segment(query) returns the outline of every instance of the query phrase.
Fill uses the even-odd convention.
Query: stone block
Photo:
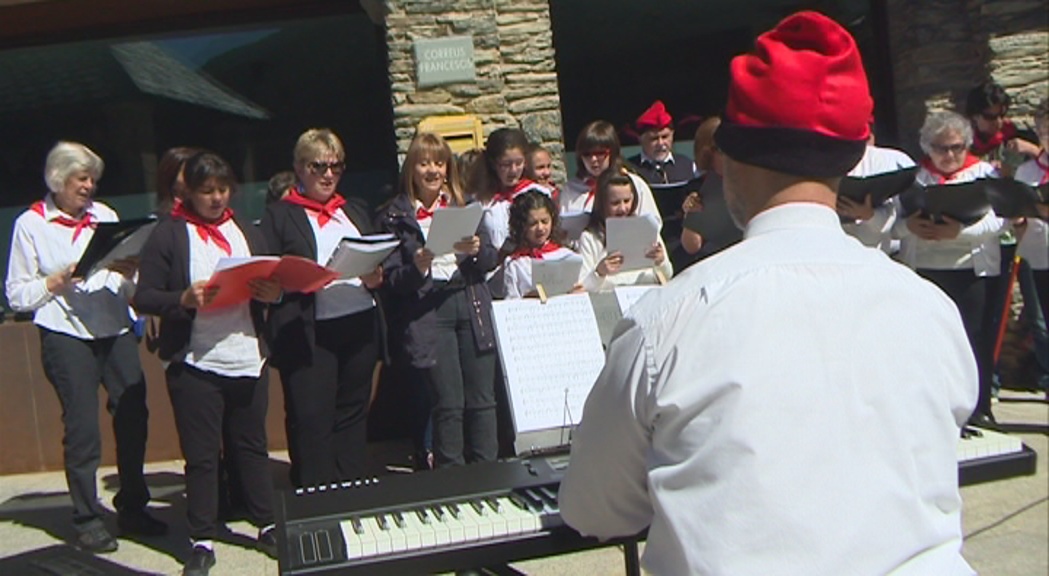
[[[477,97],[467,103],[464,107],[467,112],[479,114],[496,114],[505,112],[508,108],[506,99],[500,94],[491,94]]]
[[[511,101],[540,96],[553,95],[557,95],[557,84],[539,83],[531,83],[529,84],[516,84],[511,88],[503,92],[507,100]]]
[[[503,68],[507,83],[511,84],[524,83],[557,83],[557,77],[556,73],[508,73],[505,65]],[[522,69],[526,69],[529,67],[518,67]]]
[[[562,125],[560,112],[556,110],[522,114],[520,117],[521,127],[531,141],[541,141],[559,140],[562,136]]]
[[[511,102],[509,107],[510,112],[514,114],[522,114],[528,112],[533,112],[547,110],[558,110],[560,106],[559,98],[555,96],[541,96],[543,97],[528,98]]]
[[[448,104],[404,104],[394,108],[395,117],[411,117],[420,118],[433,115],[452,114],[460,114],[464,113],[464,109],[460,106]]]
[[[449,92],[444,89],[435,89],[431,90],[419,91],[408,95],[409,101],[413,104],[442,104],[451,102],[452,96]]]

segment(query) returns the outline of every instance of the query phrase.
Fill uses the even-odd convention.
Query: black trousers
[[[101,518],[105,511],[98,502],[96,472],[101,460],[101,442],[98,415],[98,387],[100,381],[108,393],[107,408],[113,420],[120,489],[113,503],[118,510],[140,510],[147,505],[150,495],[144,479],[143,468],[148,418],[145,383],[139,360],[137,339],[131,332],[118,336],[93,340],[83,340],[64,334],[40,328],[42,362],[45,374],[58,396],[62,407],[64,463],[67,482],[73,505],[73,520],[78,524]]]
[[[273,523],[273,484],[269,466],[265,422],[268,403],[268,375],[265,368],[259,378],[232,378],[200,370],[181,362],[169,365],[166,371],[168,390],[172,404],[182,452],[184,457],[189,535],[195,540],[215,538],[218,534],[218,491],[220,450],[224,449],[236,463],[242,488],[243,502],[251,521],[260,527]],[[229,445],[222,446],[224,422],[228,431]]]
[[[292,366],[284,366],[280,372],[284,392],[289,451],[292,461],[293,483],[304,486],[312,486],[359,478],[367,473],[367,413],[373,372],[379,350],[374,308],[363,312],[316,322],[316,344],[311,361]]]
[[[495,369],[498,355],[494,349],[482,352],[476,347],[470,316],[472,304],[465,289],[448,290],[436,309],[437,351],[437,363],[429,372],[429,384],[434,405],[432,419],[435,463],[438,468],[470,462],[495,460],[498,450],[498,437],[495,392]]]
[[[948,295],[956,305],[961,316],[971,348],[976,360],[979,378],[979,398],[973,415],[991,415],[991,393],[993,369],[993,350],[997,334],[997,327],[994,323],[994,317],[1001,315],[995,313],[993,303],[989,297],[990,283],[995,277],[977,277],[972,270],[940,270],[918,269],[918,273],[935,284]]]
[[[1045,322],[1049,323],[1049,270],[1032,270],[1031,273],[1033,278],[1039,304],[1042,315]]]

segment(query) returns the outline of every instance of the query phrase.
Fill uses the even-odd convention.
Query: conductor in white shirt
[[[581,533],[607,539],[649,529],[643,565],[652,574],[711,574],[752,575],[972,574],[960,552],[962,541],[955,449],[960,429],[977,399],[977,371],[957,309],[937,287],[843,232],[835,209],[837,184],[863,155],[872,103],[856,42],[840,25],[820,14],[801,11],[758,38],[755,51],[732,60],[728,106],[715,140],[725,156],[724,189],[732,215],[745,229],[744,241],[692,266],[662,289],[645,295],[617,327],[604,368],[588,397],[560,492],[561,517]]]

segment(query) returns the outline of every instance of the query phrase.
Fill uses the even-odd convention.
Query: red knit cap
[[[818,177],[832,177],[845,175],[862,157],[869,134],[873,105],[860,54],[852,36],[836,22],[819,13],[806,11],[787,17],[772,30],[759,36],[753,52],[735,57],[730,66],[731,83],[725,116],[715,136],[718,146],[731,157],[739,161],[790,174]]]
[[[636,120],[635,126],[638,133],[642,133],[649,130],[660,130],[671,125],[672,121],[672,117],[667,111],[662,101],[657,100]]]

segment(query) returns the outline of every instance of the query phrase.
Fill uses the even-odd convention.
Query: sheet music
[[[356,278],[373,272],[400,243],[398,239],[388,239],[377,241],[367,238],[363,239],[345,238],[338,244],[326,266],[340,273],[340,278],[345,279]],[[392,235],[382,235],[385,237],[393,238]]]
[[[601,340],[603,347],[607,348],[613,334],[616,325],[622,318],[622,314],[619,302],[615,293],[611,291],[593,292],[588,293],[597,322]]]
[[[606,247],[607,253],[621,252],[624,258],[620,271],[628,271],[648,268],[654,266],[654,261],[644,256],[657,240],[659,233],[659,224],[651,213],[642,215],[616,218],[608,218],[605,223],[607,236]]]
[[[125,237],[112,249],[96,263],[92,266],[90,271],[87,276],[89,277],[98,271],[105,268],[115,261],[139,255],[158,222],[154,221],[139,228]]]
[[[464,207],[453,207],[443,208],[434,212],[433,219],[426,240],[425,247],[432,251],[436,257],[454,252],[454,244],[459,242],[464,238],[474,236],[483,215],[483,209],[479,203],[474,203]]]
[[[517,434],[578,424],[583,415],[583,406],[587,396],[603,367],[605,360],[594,312],[588,294],[572,294],[542,302],[532,299],[506,300],[493,303],[493,317],[499,353]]]
[[[615,296],[622,315],[625,316],[633,305],[650,290],[659,288],[658,286],[650,285],[638,285],[636,286],[619,286],[614,289]]]
[[[558,259],[551,260],[545,259],[533,259],[531,264],[533,284],[542,285],[547,295],[552,296],[568,294],[579,281],[580,272],[582,267],[582,258],[577,254],[570,254]]]
[[[565,232],[568,240],[579,240],[590,219],[590,213],[583,211],[568,211],[560,214],[560,222],[562,230]]]

